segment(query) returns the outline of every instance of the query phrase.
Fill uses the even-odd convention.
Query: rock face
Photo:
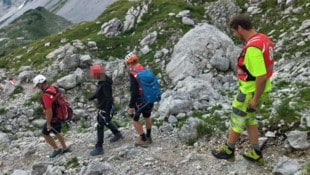
[[[190,76],[194,77],[210,71],[214,67],[220,71],[227,71],[230,67],[232,68],[239,53],[240,49],[234,45],[231,39],[227,35],[223,33],[213,26],[206,24],[202,24],[197,26],[193,29],[184,35],[180,41],[175,45],[173,53],[171,57],[171,61],[167,65],[166,70],[169,76],[173,81],[175,83],[180,80],[184,79],[186,77]]]

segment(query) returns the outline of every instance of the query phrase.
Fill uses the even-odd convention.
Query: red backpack
[[[59,120],[64,122],[67,121],[72,120],[73,116],[73,110],[70,104],[65,97],[60,89],[52,86],[52,87],[56,89],[56,93],[49,90],[51,88],[47,88],[44,93],[47,93],[54,96],[54,100],[52,103],[53,118],[57,118]]]

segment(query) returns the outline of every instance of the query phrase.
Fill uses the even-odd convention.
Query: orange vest
[[[267,77],[269,78],[271,77],[273,72],[274,58],[274,45],[266,35],[259,33],[254,36],[243,46],[242,51],[238,59],[238,61],[237,65],[238,71],[237,75],[239,80],[244,81],[255,81],[256,78],[250,74],[244,63],[244,59],[246,51],[248,47],[255,47],[261,50],[263,54],[264,60],[265,65],[267,73]]]

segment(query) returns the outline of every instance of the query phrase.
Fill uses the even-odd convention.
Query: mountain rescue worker
[[[60,121],[55,117],[53,117],[53,113],[52,106],[54,96],[50,94],[44,92],[48,91],[56,93],[56,88],[48,85],[46,78],[44,75],[37,75],[33,80],[34,87],[36,87],[42,90],[43,94],[41,98],[45,119],[46,117],[46,122],[43,127],[42,132],[44,138],[49,145],[53,148],[53,152],[49,154],[49,157],[52,158],[56,157],[58,154],[65,153],[70,151],[65,142],[65,140],[62,134],[61,133],[61,128],[62,122]],[[55,141],[50,135],[51,132],[54,133],[57,138],[61,144],[62,148],[58,147]]]
[[[144,102],[138,99],[141,99],[141,95],[139,92],[139,84],[137,80],[132,73],[135,70],[143,70],[144,68],[143,66],[138,63],[138,57],[137,55],[133,53],[129,53],[125,58],[125,63],[129,69],[130,83],[131,98],[129,103],[128,114],[132,117],[132,121],[135,129],[138,134],[139,134],[140,138],[135,142],[135,146],[147,147],[148,145],[152,143],[151,130],[152,126],[151,113],[153,109],[153,103],[147,104],[141,111],[137,111],[139,106],[143,105]],[[139,120],[141,113],[145,120],[146,130],[146,135],[145,133],[142,125],[139,121]]]
[[[104,153],[103,149],[104,135],[104,126],[105,126],[111,130],[111,131],[114,135],[115,136],[110,139],[110,142],[115,142],[122,138],[123,137],[122,135],[116,126],[112,123],[113,111],[113,105],[112,86],[113,82],[111,78],[106,75],[105,72],[104,67],[100,65],[94,65],[90,67],[90,75],[94,78],[98,80],[96,93],[88,100],[95,100],[96,98],[98,112],[97,110],[97,142],[94,149],[90,152],[90,155],[93,156],[99,155]]]
[[[239,84],[239,90],[232,104],[232,113],[227,143],[217,149],[212,150],[212,154],[217,158],[221,159],[234,160],[234,155],[235,145],[240,135],[244,131],[245,127],[248,131],[250,144],[252,145],[252,149],[244,153],[243,157],[247,159],[258,163],[258,165],[264,165],[264,159],[258,142],[259,133],[255,116],[256,112],[267,97],[271,89],[271,78],[273,71],[273,66],[274,60],[273,56],[274,49],[274,45],[266,35],[256,32],[253,28],[250,20],[248,16],[241,14],[239,14],[232,17],[230,21],[230,28],[232,31],[234,36],[240,38],[246,42],[238,59],[238,71],[237,75]]]

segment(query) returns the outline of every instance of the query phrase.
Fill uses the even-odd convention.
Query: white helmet
[[[33,80],[34,87],[35,87],[40,83],[44,83],[46,81],[46,77],[43,75],[37,75]]]

